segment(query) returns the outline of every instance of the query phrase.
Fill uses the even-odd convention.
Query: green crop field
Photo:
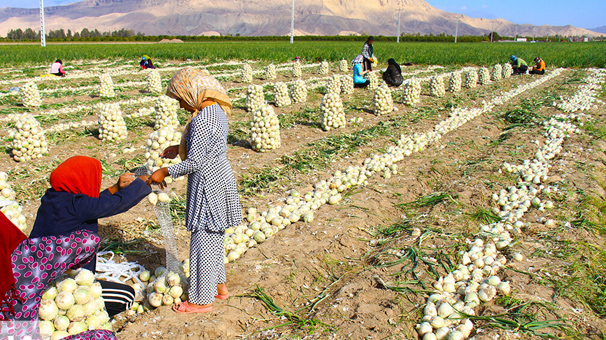
[[[216,61],[240,59],[249,59],[279,62],[285,62],[299,56],[308,61],[323,59],[334,61],[344,58],[350,60],[361,51],[362,45],[358,42],[296,42],[292,45],[284,42],[219,42],[197,43],[160,44],[51,44],[44,48],[34,45],[13,45],[9,44],[0,46],[0,63],[7,65],[16,65],[36,63],[47,63],[59,57],[65,61],[88,59],[114,59],[118,58],[137,59],[143,54],[148,54],[157,60],[184,59]],[[511,54],[518,55],[530,63],[535,56],[540,55],[550,67],[606,67],[606,43],[601,42],[589,43],[426,43],[411,43],[375,42],[375,55],[383,62],[392,57],[399,62],[412,62],[417,64],[460,65],[491,65],[497,62],[506,62]]]

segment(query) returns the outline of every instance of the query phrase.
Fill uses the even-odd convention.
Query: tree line
[[[54,41],[76,41],[84,39],[99,38],[128,38],[138,36],[144,36],[144,34],[140,32],[135,33],[135,31],[133,30],[123,28],[119,30],[102,32],[97,29],[91,30],[84,28],[80,31],[71,32],[71,29],[64,29],[50,30],[45,35],[47,40]],[[19,28],[17,29],[12,29],[7,33],[6,40],[17,41],[31,41],[40,39],[40,31],[36,31],[30,28],[23,30]]]
[[[80,31],[73,32],[69,29],[50,30],[46,35],[46,40],[52,42],[64,42],[68,41],[81,42],[102,42],[106,41],[139,42],[153,42],[165,39],[178,39],[189,42],[236,41],[288,41],[290,36],[242,36],[238,34],[234,35],[211,36],[179,35],[146,35],[141,32],[123,28],[119,30],[102,32],[97,29],[91,30],[85,28]],[[456,37],[444,33],[438,34],[407,34],[403,33],[400,37],[400,41],[407,42],[454,42]],[[28,28],[24,30],[20,28],[10,30],[5,38],[0,37],[0,41],[9,42],[36,41],[40,39],[39,32]],[[367,35],[353,36],[299,36],[294,39],[300,41],[366,41]],[[479,36],[469,35],[457,36],[457,42],[490,42],[492,33],[492,41],[514,40],[516,37],[505,37],[494,32]],[[573,37],[566,37],[557,35],[549,37],[534,37],[536,41],[568,41]],[[393,42],[397,41],[397,36],[374,36],[375,41]],[[604,37],[592,39],[604,41]],[[529,42],[533,37],[527,36]],[[522,35],[517,38],[524,38]]]

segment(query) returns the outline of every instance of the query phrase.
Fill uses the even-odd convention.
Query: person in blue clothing
[[[358,55],[352,62],[353,66],[353,71],[354,87],[363,88],[367,87],[370,83],[369,79],[364,78],[364,75],[371,71],[363,69],[364,56]]]
[[[151,192],[151,187],[146,183],[149,176],[141,176],[137,179],[133,174],[127,173],[121,176],[116,184],[101,192],[102,168],[101,163],[93,158],[82,156],[74,156],[61,163],[50,175],[50,187],[41,199],[41,203],[29,239],[70,234],[77,231],[89,231],[98,235],[98,219],[113,216],[127,211],[137,204]],[[126,285],[100,280],[104,293],[112,291],[113,294],[105,296],[107,309],[109,314],[116,313],[123,309],[126,310],[134,300],[134,290]],[[82,267],[95,273],[96,265],[96,254],[92,260]]]

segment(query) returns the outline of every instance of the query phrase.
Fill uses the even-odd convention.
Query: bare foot
[[[195,308],[202,308],[212,306],[212,303],[208,304],[200,305],[192,303],[188,301],[188,305]]]
[[[217,285],[217,290],[219,295],[229,295],[229,292],[227,288],[226,283],[222,283]]]

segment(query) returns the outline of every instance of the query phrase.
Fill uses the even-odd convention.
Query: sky
[[[459,13],[474,17],[479,17],[491,19],[496,18],[502,18],[517,24],[550,25],[571,25],[584,28],[594,28],[606,25],[606,0],[579,0],[575,1],[553,0],[511,1],[495,0],[491,1],[483,0],[425,0],[431,5],[444,11]],[[0,7],[16,7],[37,8],[40,0],[0,0]],[[50,6],[63,5],[77,1],[71,0],[44,0],[44,6]]]
[[[473,17],[492,19],[497,18],[502,18],[517,24],[548,25],[571,25],[583,28],[594,28],[606,25],[606,0],[579,0],[575,1],[553,0],[509,1],[498,0],[494,1],[478,0],[425,0],[431,5],[441,10],[463,14]]]

